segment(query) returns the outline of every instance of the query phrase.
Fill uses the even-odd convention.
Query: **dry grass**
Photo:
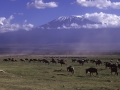
[[[67,62],[67,66],[65,65],[64,64],[61,68],[60,64],[55,64],[57,65],[52,64],[48,65],[43,63],[37,62],[33,62],[29,63],[28,61],[26,62],[20,62],[19,59],[22,58],[39,58],[41,59],[45,57],[41,56],[36,56],[32,55],[30,56],[6,56],[0,57],[0,90],[116,90],[120,89],[119,82],[120,84],[120,75],[117,76],[113,74],[113,75],[110,74],[110,70],[109,69],[105,69],[104,65],[98,66],[97,67],[99,71],[99,75],[98,76],[94,75],[95,76],[90,76],[88,73],[86,76],[85,71],[85,69],[89,67],[96,67],[96,65],[91,63],[85,63],[85,65],[83,66],[79,65],[77,62],[73,63],[71,61],[71,57],[67,56],[69,58],[65,58],[63,57]],[[100,59],[104,61],[108,61],[112,58],[114,61],[115,62],[119,56],[87,56],[88,59]],[[66,71],[66,67],[69,65],[70,65],[74,66],[75,70],[75,74],[73,75],[72,75]],[[17,62],[5,62],[1,61],[5,58],[9,58],[8,57],[12,58],[12,57],[19,61]],[[47,59],[50,60],[52,59],[48,57]]]

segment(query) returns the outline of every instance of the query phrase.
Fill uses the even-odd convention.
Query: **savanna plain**
[[[1,55],[0,58],[0,90],[120,90],[120,69],[118,69],[118,75],[115,75],[113,72],[112,76],[109,68],[105,68],[104,62],[108,62],[113,59],[113,63],[116,63],[117,60],[120,59],[120,55],[76,55]],[[62,67],[59,63],[53,64],[55,63],[50,63],[49,65],[46,63],[41,62],[37,61],[33,61],[29,62],[30,59],[41,59],[39,60],[45,59],[49,61],[51,61],[52,57],[53,58],[57,61],[57,59],[63,59],[65,60],[67,65],[62,65]],[[96,64],[89,61],[88,63],[84,63],[83,67],[82,65],[81,65],[77,62],[72,62],[72,59],[80,60],[83,59],[93,60],[98,60],[98,59],[102,61],[102,65],[100,65],[96,66]],[[85,70],[90,67],[94,67],[98,69],[98,75],[94,74],[90,76],[90,72],[86,74]],[[70,66],[70,65],[74,67],[75,71],[75,73],[73,74],[69,72],[68,73],[66,67]],[[4,61],[2,60],[7,59],[9,58],[15,58],[13,59],[17,61]],[[22,61],[19,59],[24,59],[26,58],[29,60]]]

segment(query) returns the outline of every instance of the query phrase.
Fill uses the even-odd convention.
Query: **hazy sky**
[[[0,17],[0,29],[1,31],[10,30],[10,31],[17,30],[21,28],[27,30],[28,30],[33,27],[39,26],[48,22],[60,16],[80,15],[81,15],[85,16],[90,19],[94,19],[98,21],[102,21],[102,23],[107,23],[108,25],[119,26],[120,26],[120,0],[0,0],[0,12],[1,10]]]

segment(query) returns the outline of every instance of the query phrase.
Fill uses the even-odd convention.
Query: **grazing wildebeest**
[[[10,61],[7,59],[3,59],[3,61]]]
[[[98,60],[94,63],[96,63],[96,66],[102,64],[102,61],[100,60]]]
[[[25,60],[24,59],[20,59],[21,62],[25,62]]]
[[[77,60],[78,63],[82,65],[84,64],[84,60]]]
[[[44,59],[43,58],[43,63],[47,63],[49,66],[50,62],[48,60]]]
[[[97,73],[95,74],[98,75],[98,72],[96,68],[89,68],[87,69],[86,70],[86,75],[89,71],[90,73],[90,77],[92,73],[93,76],[93,73]]]
[[[73,75],[74,73],[74,67],[73,66],[69,66],[68,68],[67,66],[67,71],[72,73]]]
[[[117,66],[115,67],[111,67],[111,75],[114,71],[117,76],[118,74]]]

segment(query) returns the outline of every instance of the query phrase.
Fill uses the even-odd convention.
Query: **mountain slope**
[[[40,26],[37,28],[48,29],[65,29],[78,28],[83,28],[84,25],[91,24],[100,24],[100,23],[92,21],[83,17],[84,16],[79,16],[75,15],[77,16],[74,15],[72,16],[63,16],[59,17],[56,19],[55,19],[48,23]]]

